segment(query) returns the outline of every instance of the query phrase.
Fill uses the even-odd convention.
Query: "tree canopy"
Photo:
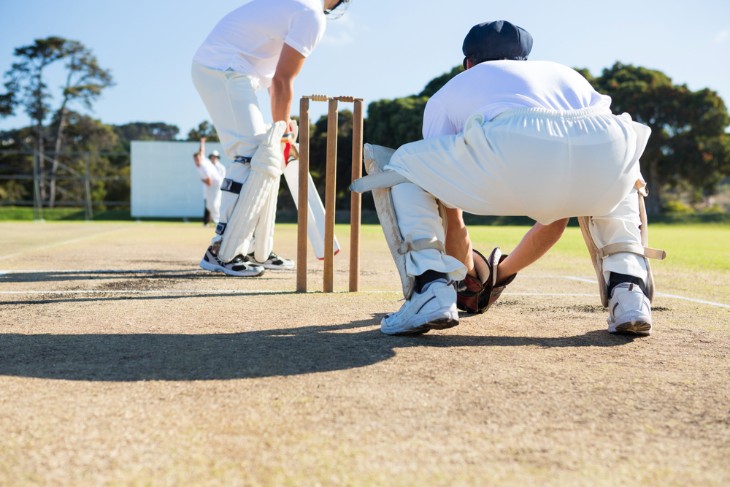
[[[199,141],[203,136],[209,141],[219,141],[217,134],[214,127],[210,122],[206,120],[198,124],[197,128],[191,129],[188,133],[187,141]]]
[[[176,140],[179,130],[177,126],[161,122],[131,122],[129,123],[114,126],[114,129],[118,136],[122,147],[119,149],[128,151],[130,142],[134,140],[147,141],[169,141]]]
[[[668,190],[691,190],[698,199],[715,192],[719,182],[730,173],[730,137],[725,131],[730,123],[730,118],[724,102],[714,91],[707,89],[692,91],[685,85],[675,85],[669,77],[657,70],[616,63],[612,67],[604,69],[600,76],[589,79],[597,90],[611,96],[613,113],[627,112],[637,121],[651,127],[652,133],[646,150],[641,160],[642,171],[650,190],[647,209],[654,214],[660,211],[664,192]]]
[[[93,53],[80,42],[56,36],[52,36],[44,39],[36,39],[32,44],[14,49],[14,55],[16,60],[8,71],[4,73],[6,93],[0,95],[0,115],[5,116],[13,114],[17,108],[22,107],[34,122],[35,130],[35,144],[37,151],[41,156],[37,158],[35,170],[42,176],[50,168],[50,178],[40,177],[39,198],[47,201],[49,206],[54,206],[56,198],[56,176],[60,165],[59,157],[63,150],[65,133],[69,114],[69,107],[76,103],[89,110],[105,89],[113,85],[111,72],[101,67]],[[65,81],[61,89],[61,101],[52,118],[53,128],[44,125],[51,110],[52,91],[47,84],[46,71],[49,66],[60,61],[65,61]],[[54,149],[51,157],[46,156],[45,148],[47,139],[51,140]]]

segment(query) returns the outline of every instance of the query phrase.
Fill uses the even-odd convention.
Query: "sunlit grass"
[[[687,272],[710,271],[730,271],[730,224],[651,224],[649,232],[649,246],[666,250],[668,257],[662,264]],[[488,251],[497,245],[507,252],[515,247],[529,227],[523,226],[470,226],[469,231],[475,246],[482,251]],[[568,227],[563,237],[551,251],[551,255],[566,257],[584,257],[588,255],[579,227]],[[363,232],[372,233],[381,231],[377,225],[363,225]]]

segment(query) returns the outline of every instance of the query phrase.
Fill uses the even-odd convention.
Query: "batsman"
[[[457,326],[460,310],[483,314],[519,272],[545,254],[561,238],[569,218],[577,216],[596,270],[602,303],[608,307],[608,332],[648,336],[652,329],[651,306],[654,284],[647,258],[664,258],[664,252],[647,247],[647,224],[643,201],[647,189],[638,164],[650,135],[650,128],[634,121],[629,114],[612,114],[610,97],[596,92],[585,78],[571,68],[552,61],[527,61],[533,42],[532,36],[523,28],[502,20],[476,24],[463,39],[464,71],[452,79],[428,100],[423,117],[423,140],[392,149],[365,145],[366,177],[352,183],[355,191],[372,190],[378,214],[402,280],[405,301],[400,310],[381,319],[381,332],[392,335],[410,335]],[[529,216],[537,222],[508,256],[496,248],[485,256],[473,248],[462,214]]]
[[[267,269],[290,269],[294,267],[293,261],[279,256],[273,251],[275,215],[281,175],[285,175],[290,188],[298,188],[295,151],[297,132],[296,124],[290,119],[294,81],[307,59],[324,35],[327,15],[344,10],[350,0],[252,0],[224,16],[210,33],[194,55],[192,66],[192,80],[209,114],[226,155],[233,161],[221,186],[222,193],[220,219],[215,235],[199,265],[204,269],[242,277],[260,276]],[[316,223],[309,233],[316,255],[323,256],[324,209],[310,177],[309,211]],[[260,88],[269,88],[273,123],[267,124],[260,108],[256,92]]]

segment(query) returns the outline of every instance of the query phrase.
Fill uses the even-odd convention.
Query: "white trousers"
[[[264,120],[256,93],[258,81],[253,77],[232,71],[221,71],[208,68],[197,63],[193,63],[191,71],[193,82],[212,120],[224,151],[229,158],[234,160],[236,156],[251,157],[262,140],[268,127]]]
[[[528,216],[543,224],[574,216],[592,216],[592,233],[598,247],[620,242],[641,244],[638,199],[634,185],[641,178],[639,160],[649,136],[649,128],[632,121],[629,115],[613,116],[608,109],[587,109],[565,112],[536,109],[519,109],[503,114],[486,123],[481,116],[472,117],[461,134],[428,139],[407,144],[396,151],[387,167],[398,172],[444,204],[478,215]],[[405,235],[424,225],[422,219],[427,218],[438,224],[439,214],[421,203],[422,211],[404,210],[422,199],[410,195],[406,201],[395,187],[393,193],[401,233]],[[645,259],[634,254],[618,253],[604,259],[605,277],[612,271],[647,279]],[[448,260],[438,268],[426,267],[441,272],[450,272]],[[416,262],[429,260],[418,256],[422,251],[410,258]]]
[[[221,192],[220,187],[215,185],[215,183],[210,186],[205,186],[205,205],[209,212],[212,221],[217,224],[220,220]]]
[[[221,143],[224,152],[228,158],[235,160],[236,156],[251,157],[263,140],[268,127],[264,120],[256,92],[258,81],[253,77],[233,71],[223,71],[211,69],[194,62],[191,69],[192,80],[211,118]],[[230,215],[233,209],[232,204],[237,201],[237,196],[223,197],[219,195],[219,221],[227,223],[226,215]],[[236,182],[244,184],[250,171],[248,164],[239,171],[232,171],[232,175],[237,173]],[[218,243],[222,238],[216,234],[211,243]],[[243,248],[242,252],[247,253],[251,249]]]

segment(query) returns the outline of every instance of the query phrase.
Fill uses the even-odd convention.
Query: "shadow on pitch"
[[[337,326],[316,326],[225,334],[116,334],[52,335],[0,334],[0,375],[64,380],[125,382],[157,380],[164,381],[225,380],[297,375],[350,369],[369,366],[392,358],[396,350],[409,347],[483,347],[486,355],[492,347],[613,347],[631,343],[631,338],[609,335],[603,330],[570,337],[523,337],[467,336],[436,332],[417,337],[389,337],[381,334],[377,325],[381,316],[370,319]]]
[[[30,283],[103,280],[128,279],[161,280],[227,277],[221,273],[213,273],[199,269],[182,270],[139,269],[137,270],[85,270],[31,271],[10,271],[0,275],[0,283]]]
[[[148,301],[177,300],[196,298],[214,298],[243,296],[247,297],[279,295],[293,295],[298,293],[295,291],[278,291],[273,292],[261,291],[235,291],[237,290],[214,292],[186,291],[182,291],[177,294],[169,294],[155,295],[142,295],[122,292],[118,295],[114,296],[108,296],[104,295],[104,289],[97,292],[103,296],[64,298],[49,297],[51,298],[37,298],[34,296],[28,300],[2,301],[0,304],[5,306],[14,305],[34,306],[50,304],[69,303],[107,302],[122,301],[137,301],[141,302]],[[115,291],[112,289],[106,289],[110,294]]]

